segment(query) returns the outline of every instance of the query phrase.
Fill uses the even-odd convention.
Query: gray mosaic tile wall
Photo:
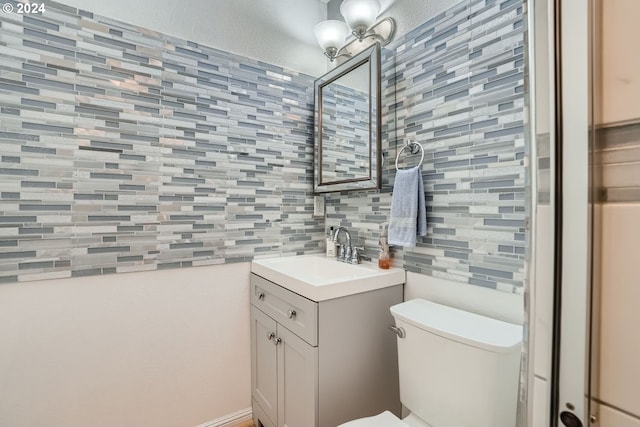
[[[392,248],[394,265],[419,273],[510,292],[522,292],[526,232],[525,175],[524,157],[526,152],[523,123],[524,89],[524,25],[522,0],[464,0],[405,35],[391,45],[395,52],[394,73],[383,70],[383,83],[386,87],[385,122],[395,124],[388,128],[383,144],[386,189],[379,193],[348,193],[327,196],[327,227],[340,225],[347,226],[375,260],[380,224],[388,220],[396,154],[406,140],[416,140],[424,145],[425,155],[422,167],[427,202],[428,234],[419,240],[415,248]],[[415,165],[417,156],[403,155],[401,165]],[[389,93],[390,83],[395,83],[394,94]],[[395,104],[387,105],[394,96]]]
[[[293,254],[322,250],[324,220],[312,218],[312,143],[313,79],[308,76],[98,16],[48,1],[45,13],[28,16],[4,13],[0,17],[0,282],[6,282],[202,265],[246,260],[266,252]]]

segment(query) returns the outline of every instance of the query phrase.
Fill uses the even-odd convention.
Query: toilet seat
[[[362,418],[350,421],[340,425],[337,427],[407,427],[407,424],[406,424],[392,413],[388,411],[385,411],[375,416]]]

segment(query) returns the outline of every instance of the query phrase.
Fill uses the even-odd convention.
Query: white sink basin
[[[255,260],[252,262],[251,271],[260,276],[314,301],[322,301],[405,283],[405,270],[397,268],[392,268],[387,270],[379,269],[376,263],[367,263],[353,265],[337,261],[319,254],[295,256]]]

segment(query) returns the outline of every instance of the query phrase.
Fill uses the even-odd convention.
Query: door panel
[[[603,205],[601,209],[602,225],[600,270],[601,274],[600,302],[599,389],[595,391],[595,397],[640,418],[640,370],[637,365],[640,360],[640,341],[638,337],[638,326],[640,319],[638,312],[638,303],[640,299],[640,263],[636,262],[640,249],[640,203],[630,204],[607,204]]]
[[[254,427],[276,427],[276,424],[271,421],[266,415],[260,406],[254,398],[252,404],[253,417]]]
[[[318,394],[317,373],[318,348],[311,346],[279,324],[278,331],[278,336],[281,340],[278,346],[278,389],[280,393],[280,398],[278,404],[278,427],[312,427],[317,425],[317,398]]]
[[[616,410],[605,405],[600,405],[598,410],[599,414],[599,426],[604,427],[640,427],[640,418],[633,417]]]
[[[251,378],[252,384],[252,396],[270,420],[273,426],[277,418],[277,399],[278,395],[277,390],[278,385],[277,380],[277,346],[274,344],[276,336],[276,322],[272,319],[254,307],[251,307],[251,330],[252,350],[251,354],[252,374]]]

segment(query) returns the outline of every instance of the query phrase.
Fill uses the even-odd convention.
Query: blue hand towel
[[[412,168],[403,170],[398,170],[396,174],[392,197],[389,226],[388,231],[388,243],[391,245],[396,245],[408,247],[415,247],[416,243],[416,236],[422,236],[426,235],[426,213],[424,189],[420,166],[417,166]]]

